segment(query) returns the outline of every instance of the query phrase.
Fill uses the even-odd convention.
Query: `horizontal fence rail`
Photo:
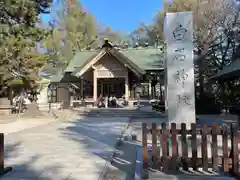
[[[185,171],[190,169],[197,170],[201,167],[203,171],[208,171],[209,168],[216,172],[220,171],[219,167],[222,167],[224,173],[230,173],[236,176],[239,174],[238,143],[238,128],[236,124],[231,124],[230,129],[226,126],[219,126],[215,123],[211,126],[203,125],[199,128],[197,128],[196,124],[191,124],[191,130],[186,129],[186,124],[182,122],[181,128],[177,129],[176,124],[172,123],[168,129],[166,123],[162,123],[160,128],[158,129],[156,123],[152,123],[152,127],[148,128],[146,123],[142,123],[142,148],[143,170],[145,173],[150,166],[155,169],[158,169],[164,172],[171,170],[179,170],[180,166]],[[148,137],[151,133],[151,155],[149,155]],[[230,138],[231,144],[231,148],[229,152],[228,144]],[[218,141],[223,145],[219,146]],[[219,151],[221,151],[222,155],[219,155]]]

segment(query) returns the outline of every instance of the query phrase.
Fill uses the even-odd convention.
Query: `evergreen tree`
[[[37,26],[39,24],[39,20],[38,15],[41,13],[48,13],[48,9],[51,4],[51,0],[6,0],[8,1],[2,0],[0,2],[0,72],[3,74],[2,79],[2,86],[8,86],[13,79],[17,77],[22,79],[25,84],[31,86],[31,82],[37,79],[38,75],[38,70],[44,63],[48,57],[38,51],[37,44],[43,40],[47,35],[48,31]]]

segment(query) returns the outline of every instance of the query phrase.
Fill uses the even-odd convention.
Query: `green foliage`
[[[107,27],[100,28],[98,31],[98,38],[96,43],[95,44],[101,45],[103,42],[105,37],[106,38],[110,41],[108,42],[110,42],[114,44],[123,45],[126,40],[126,37],[120,32],[112,30],[111,27],[107,26]]]
[[[60,1],[60,6],[56,14],[57,14],[54,20],[56,23],[52,25],[52,33],[49,37],[44,40],[43,47],[47,49],[48,53],[50,56],[50,61],[47,66],[50,71],[49,64],[53,64],[52,70],[53,72],[60,67],[65,67],[74,56],[76,52],[91,49],[95,49],[102,45],[104,37],[108,37],[109,41],[115,44],[122,43],[122,35],[118,32],[113,31],[110,27],[101,27],[96,20],[93,15],[85,11],[82,6],[80,2],[76,0],[71,0],[71,6],[64,1]],[[45,71],[46,67],[42,70]]]
[[[54,66],[65,65],[72,59],[76,52],[82,50],[90,45],[95,41],[97,36],[97,32],[96,23],[94,17],[90,14],[85,12],[78,1],[74,0],[76,1],[72,1],[72,5],[70,9],[62,8],[67,6],[65,1],[61,1],[61,5],[57,12],[57,16],[55,20],[59,23],[52,25],[52,33],[49,37],[44,40],[43,47],[46,48],[50,56],[51,62]]]
[[[29,82],[38,78],[38,70],[44,63],[49,56],[39,53],[37,49],[37,43],[43,41],[41,40],[48,35],[48,31],[36,26],[39,21],[38,17],[39,13],[43,13],[50,5],[51,1],[43,0],[39,1],[29,0],[10,0],[6,1],[0,0],[0,16],[1,14],[0,23],[0,71],[3,75],[3,84],[8,85],[16,76],[22,78],[25,83]]]

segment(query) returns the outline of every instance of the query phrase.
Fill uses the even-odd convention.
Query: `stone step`
[[[96,116],[108,116],[117,117],[115,116],[120,117],[120,116],[127,117],[131,117],[135,116],[140,117],[159,117],[160,115],[158,113],[154,112],[149,112],[133,111],[93,111],[89,110],[91,111],[85,111],[79,112],[79,115]]]
[[[140,109],[134,108],[88,108],[84,107],[86,108],[74,108],[73,111],[78,114],[84,116],[92,116],[96,117],[100,116],[107,117],[148,117],[157,117],[161,116],[161,113],[148,109],[145,107],[141,107]],[[47,111],[49,110],[49,105],[47,104],[40,104],[39,107],[40,110]],[[51,109],[54,110],[58,108],[59,107],[57,103],[51,105]]]

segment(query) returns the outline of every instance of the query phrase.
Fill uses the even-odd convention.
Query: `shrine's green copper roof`
[[[160,51],[160,49],[153,47],[148,47],[142,48],[144,47],[140,47],[138,48],[132,48],[117,50],[120,52],[131,61],[137,65],[138,67],[144,71],[151,70],[160,70],[164,68],[164,56],[163,52]],[[84,65],[85,64],[96,56],[98,55],[101,50],[100,48],[100,50],[84,51],[79,51],[70,62],[64,72],[60,71],[56,74],[51,77],[51,82],[58,82],[63,81],[64,78],[67,72],[68,73],[75,72],[77,68],[79,71],[79,67],[81,69]],[[113,46],[107,42],[107,44],[111,47]]]
[[[147,48],[135,48],[120,50],[119,51],[125,56],[133,62],[139,67],[143,70],[155,70],[162,69],[164,66],[164,56],[162,52],[158,49],[156,48],[149,47]],[[78,52],[70,62],[66,69],[65,68],[65,72],[74,72],[75,69],[80,67],[90,59],[91,59],[99,53],[99,51],[80,51],[82,52]]]
[[[98,51],[81,51],[77,53],[76,54],[72,60],[70,62],[67,67],[64,71],[67,72],[74,72],[75,70],[75,68],[80,67],[87,61],[91,58],[92,58],[98,54]]]
[[[124,54],[124,55],[137,65],[144,70],[159,70],[163,68],[164,68],[164,55],[159,49],[155,48],[142,48],[138,49],[134,48],[133,49],[121,50],[120,52]]]
[[[51,76],[50,81],[53,83],[60,82],[64,76],[64,73],[61,71],[60,71],[55,74]]]

